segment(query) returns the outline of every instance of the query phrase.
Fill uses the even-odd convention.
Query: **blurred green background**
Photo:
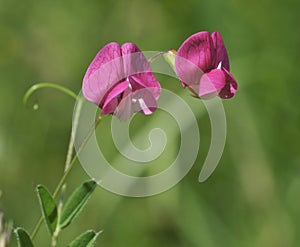
[[[80,91],[82,78],[91,60],[102,46],[111,41],[124,42],[133,41],[144,51],[163,50],[171,48],[177,49],[188,36],[202,30],[221,32],[229,53],[232,72],[239,84],[239,90],[232,100],[224,101],[228,127],[226,147],[218,168],[210,179],[201,185],[197,180],[210,143],[210,126],[207,114],[199,114],[198,119],[201,135],[201,146],[197,161],[187,176],[170,191],[148,198],[127,198],[110,193],[99,187],[80,216],[75,221],[59,238],[59,246],[64,246],[78,234],[88,229],[105,230],[100,236],[96,246],[165,246],[206,246],[250,246],[277,247],[300,246],[300,161],[299,150],[300,128],[299,102],[300,82],[300,34],[298,26],[300,2],[295,0],[281,1],[262,0],[244,1],[234,0],[224,1],[220,0],[202,1],[191,0],[179,1],[140,0],[126,1],[78,1],[34,1],[0,0],[0,189],[3,193],[0,206],[8,219],[13,219],[15,226],[23,226],[31,232],[40,215],[34,187],[41,182],[53,191],[63,171],[71,124],[74,101],[61,93],[50,89],[41,90],[34,95],[26,107],[22,102],[23,94],[33,83],[45,81],[62,84],[76,92]],[[203,106],[201,102],[194,99],[174,79],[158,75],[163,87],[179,93],[187,100],[195,112]],[[106,149],[107,157],[113,157],[117,155],[111,144],[108,117],[99,129],[99,140]],[[68,193],[88,177],[78,163],[68,181]],[[49,246],[50,239],[43,225],[36,240],[37,246]],[[139,115],[135,121],[134,134],[146,135],[138,121],[150,119]],[[168,145],[170,152],[178,150],[178,140]],[[33,103],[39,103],[39,111],[32,110]],[[160,119],[159,111],[153,118]],[[16,241],[13,237],[12,246],[16,246]]]

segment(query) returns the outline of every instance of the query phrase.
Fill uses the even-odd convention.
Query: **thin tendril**
[[[28,89],[25,94],[23,100],[24,104],[27,104],[29,97],[36,91],[43,88],[52,88],[60,91],[71,97],[76,100],[77,98],[77,96],[74,92],[67,88],[63,86],[57,84],[51,83],[37,83],[39,84],[35,84]]]

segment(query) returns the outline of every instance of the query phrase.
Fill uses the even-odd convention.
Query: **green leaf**
[[[163,57],[168,64],[169,64],[171,68],[175,71],[175,59],[176,51],[174,50],[169,50],[169,51],[163,54]]]
[[[50,235],[52,236],[55,231],[57,226],[58,216],[57,207],[55,201],[47,189],[42,185],[38,185],[37,188],[37,193],[43,217]]]
[[[96,186],[96,182],[92,180],[85,182],[74,191],[69,198],[63,208],[60,219],[60,225],[61,229],[62,229],[68,226],[74,218],[75,217],[77,216],[80,211],[84,206],[90,197]]]
[[[96,232],[92,230],[89,230],[79,236],[71,242],[68,246],[69,247],[93,247],[95,245],[96,241],[96,240],[98,236],[101,232],[97,233]]]
[[[18,243],[18,247],[34,247],[34,246],[29,235],[28,234],[23,228],[16,228],[14,232],[15,232],[17,239]]]

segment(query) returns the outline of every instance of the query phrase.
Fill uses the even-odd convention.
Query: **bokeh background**
[[[224,1],[220,0],[204,1],[189,0],[181,1],[140,0],[124,1],[90,1],[68,0],[64,1],[0,0],[0,189],[3,193],[0,207],[5,213],[6,219],[12,219],[15,226],[22,226],[31,232],[40,215],[34,188],[40,182],[53,191],[63,171],[65,156],[70,133],[74,100],[52,89],[45,89],[35,93],[26,107],[22,101],[23,95],[32,84],[45,81],[62,84],[76,92],[80,91],[82,78],[91,60],[101,47],[111,41],[124,42],[133,41],[144,51],[163,50],[171,48],[177,49],[188,36],[202,30],[220,30],[229,53],[232,72],[239,84],[239,91],[232,100],[224,101],[228,127],[226,147],[218,168],[210,179],[201,185],[197,179],[210,143],[210,124],[206,112],[197,115],[201,134],[201,146],[197,161],[187,176],[170,191],[148,198],[128,198],[113,194],[99,187],[80,216],[75,221],[59,238],[59,246],[64,246],[77,235],[87,229],[104,230],[95,246],[167,246],[206,246],[246,246],[279,247],[300,246],[300,158],[299,154],[300,124],[299,106],[300,78],[299,60],[300,48],[300,33],[298,29],[300,2],[295,0],[279,1],[264,0],[242,1],[236,0]],[[179,94],[186,99],[196,113],[201,112],[202,103],[190,97],[188,91],[182,90],[177,80],[159,75],[162,86]],[[118,155],[112,145],[109,129],[110,117],[105,119],[98,131],[99,140],[109,159]],[[88,177],[81,166],[77,163],[68,181],[68,193]],[[133,124],[132,135],[148,138],[142,123],[150,119],[139,115]],[[50,239],[43,225],[35,241],[37,246],[49,246]],[[168,144],[171,155],[165,153],[166,160],[171,159],[178,148],[178,140]],[[159,112],[152,117],[159,120],[163,114]],[[31,109],[34,104],[40,105],[38,110]],[[17,246],[14,236],[10,246]],[[162,167],[168,165],[161,160]]]

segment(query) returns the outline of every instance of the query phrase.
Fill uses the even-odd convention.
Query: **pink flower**
[[[184,87],[188,87],[197,97],[210,98],[218,95],[219,97],[227,99],[232,97],[236,93],[237,87],[236,81],[229,71],[230,71],[228,55],[220,33],[217,31],[211,34],[206,31],[194,34],[184,41],[178,50],[175,59],[175,69],[179,79]]]
[[[83,80],[82,90],[85,98],[99,106],[104,114],[113,114],[124,120],[128,119],[135,112],[141,112],[146,115],[151,114],[156,110],[161,87],[154,75],[146,58],[137,46],[132,43],[126,43],[121,46],[118,43],[112,42],[103,47],[98,53],[88,68]]]

